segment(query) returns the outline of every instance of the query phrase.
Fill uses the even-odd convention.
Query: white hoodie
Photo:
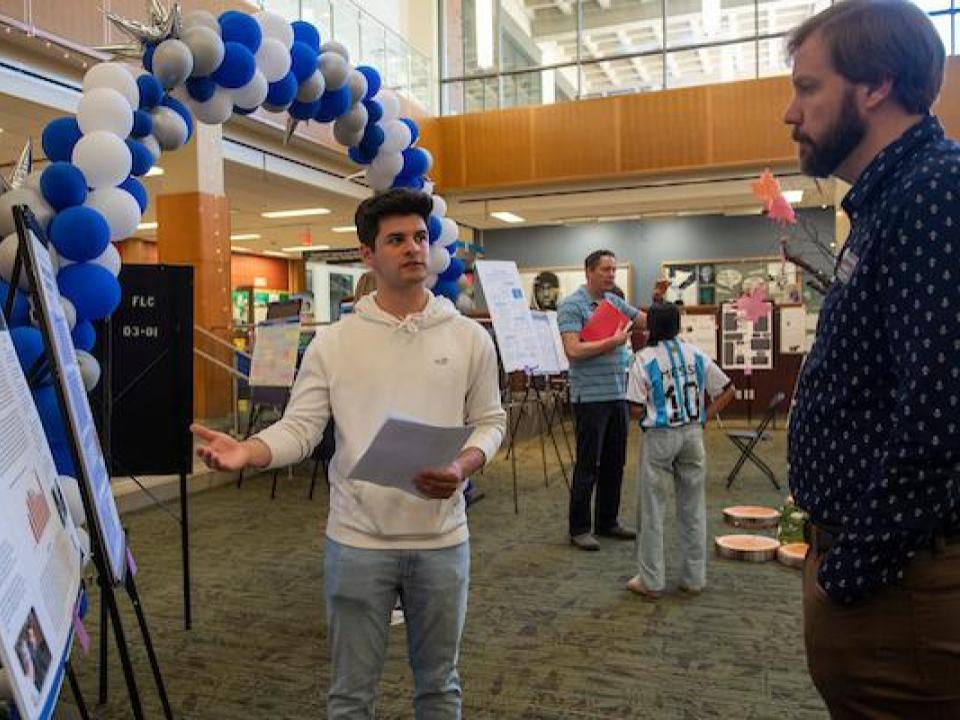
[[[495,348],[489,335],[478,323],[460,315],[448,299],[432,296],[424,310],[400,320],[379,308],[371,294],[358,301],[353,313],[334,324],[320,329],[307,349],[283,418],[256,436],[272,450],[271,468],[298,463],[309,455],[320,440],[328,419],[335,418],[336,451],[329,468],[331,495],[326,536],[348,546],[372,549],[428,549],[455,546],[469,538],[462,491],[443,501],[416,497],[403,491],[346,477],[364,451],[390,411],[440,426],[472,425],[476,428],[464,446],[480,448],[489,463],[501,444],[505,428],[505,414],[501,406]]]

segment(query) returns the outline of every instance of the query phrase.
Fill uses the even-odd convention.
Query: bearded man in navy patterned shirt
[[[794,97],[783,118],[791,126],[803,172],[818,177],[835,176],[853,184],[842,205],[852,224],[819,319],[816,340],[799,380],[789,429],[790,484],[798,504],[809,512],[809,550],[804,573],[804,632],[810,672],[833,717],[960,718],[960,419],[960,146],[948,139],[930,109],[941,88],[945,57],[943,44],[927,15],[904,0],[849,0],[833,6],[799,26],[789,41]]]

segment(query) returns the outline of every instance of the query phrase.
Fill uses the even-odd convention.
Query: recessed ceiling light
[[[154,165],[148,171],[145,175],[147,177],[161,176],[165,173],[164,169],[160,166]]]
[[[803,198],[804,194],[804,190],[791,190],[783,192],[783,196],[786,201],[792,204],[795,204],[801,202]]]
[[[231,234],[230,239],[234,241],[255,240],[261,238],[261,235],[257,233],[242,233],[238,234]]]
[[[490,216],[507,223],[512,223],[510,224],[525,222],[524,218],[511,212],[505,211],[490,212]]]
[[[249,248],[242,247],[236,246],[231,246],[231,251],[235,253],[252,253],[253,251]]]
[[[261,213],[262,217],[270,219],[276,219],[307,216],[318,215],[325,215],[330,213],[330,209],[317,207],[318,208],[306,208],[277,211],[270,211]]]
[[[266,250],[268,251],[263,251],[263,254],[269,256],[273,257],[288,258],[286,254],[282,252],[272,251]]]
[[[137,225],[137,230],[152,230],[158,227],[158,222],[144,222]]]
[[[281,248],[284,252],[293,253],[302,253],[317,250],[326,250],[330,249],[330,245],[322,244],[320,245],[305,245]]]
[[[330,231],[337,233],[351,233],[356,232],[357,229],[356,226],[350,225],[352,226],[342,226],[332,227]]]

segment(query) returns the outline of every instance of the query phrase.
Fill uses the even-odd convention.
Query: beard
[[[801,170],[807,175],[819,178],[826,178],[832,175],[840,165],[862,141],[866,133],[867,128],[857,109],[853,89],[849,89],[844,94],[839,115],[833,125],[828,129],[820,140],[815,141],[810,137],[795,131],[793,135],[794,141],[807,148],[806,154],[800,154]]]

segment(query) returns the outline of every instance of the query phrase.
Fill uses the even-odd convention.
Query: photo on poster
[[[42,538],[47,525],[51,517],[51,511],[41,486],[39,477],[33,472],[33,478],[26,492],[25,503],[25,511],[28,519],[35,543],[39,544]]]
[[[18,635],[16,643],[16,654],[20,664],[20,668],[26,678],[32,682],[38,694],[42,691],[47,674],[50,669],[52,657],[49,647],[39,622],[35,608],[31,607],[26,619]]]

